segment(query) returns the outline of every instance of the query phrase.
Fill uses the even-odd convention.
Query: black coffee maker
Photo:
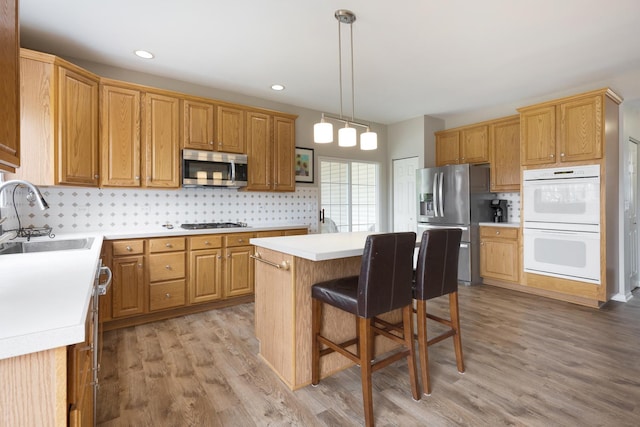
[[[493,210],[493,222],[496,223],[507,222],[507,200],[499,199],[492,199],[490,202],[490,206]]]

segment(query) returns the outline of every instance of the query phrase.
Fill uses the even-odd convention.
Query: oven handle
[[[568,177],[563,179],[559,178],[547,179],[543,179],[523,180],[523,187],[535,187],[545,185],[554,185],[563,184],[567,185],[574,184],[587,184],[591,183],[599,185],[600,181],[600,177],[572,177],[574,178]]]

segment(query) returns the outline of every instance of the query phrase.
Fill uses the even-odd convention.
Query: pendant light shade
[[[352,127],[349,127],[349,123],[346,123],[344,128],[339,129],[338,136],[338,145],[341,147],[351,147],[356,146],[357,140],[356,129]]]
[[[314,143],[329,143],[333,142],[333,124],[326,122],[324,116],[323,116],[320,122],[314,125]]]
[[[367,126],[366,132],[362,133],[360,139],[360,146],[361,150],[377,150],[377,133],[373,132]]]
[[[325,117],[340,122],[345,123],[345,127],[340,129],[338,133],[338,145],[341,147],[352,147],[357,145],[357,134],[356,129],[352,126],[357,126],[362,128],[366,128],[366,132],[361,134],[361,141],[360,148],[363,150],[373,150],[377,149],[377,134],[369,129],[368,125],[360,123],[354,121],[355,99],[354,95],[353,38],[353,29],[352,25],[356,18],[355,14],[348,10],[340,9],[335,12],[334,16],[338,22],[338,48],[339,56],[338,60],[339,64],[340,102],[340,116],[338,117],[328,115],[323,113],[320,122],[314,125],[314,143],[329,143],[333,142],[333,128],[332,124],[325,121]],[[351,76],[351,119],[343,118],[342,52],[341,29],[342,23],[350,26],[350,54]]]

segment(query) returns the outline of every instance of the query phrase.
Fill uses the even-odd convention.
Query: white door
[[[638,248],[637,202],[638,200],[638,141],[630,137],[628,145],[628,162],[627,169],[628,179],[625,181],[627,186],[626,195],[625,213],[627,225],[627,244],[625,264],[630,267],[626,268],[628,276],[631,290],[639,286],[638,265],[639,261]]]
[[[412,157],[410,158],[393,160],[393,215],[394,221],[393,232],[412,231],[416,232],[417,222],[416,218],[417,210],[416,177],[416,171],[419,167],[419,161],[418,157]]]

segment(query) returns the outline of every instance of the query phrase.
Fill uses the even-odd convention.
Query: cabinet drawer
[[[242,246],[249,245],[249,239],[254,237],[254,233],[237,233],[235,234],[227,235],[224,237],[225,247]]]
[[[149,239],[149,249],[150,253],[168,252],[175,251],[185,250],[185,238],[179,237],[173,238],[167,238]]]
[[[302,235],[306,235],[308,234],[308,230],[306,229],[295,229],[293,230],[285,230],[284,233],[285,236]]]
[[[185,305],[185,299],[186,281],[182,278],[181,280],[177,280],[150,285],[150,296],[149,305],[150,311],[159,310]]]
[[[517,239],[519,230],[518,228],[496,227],[487,227],[480,227],[480,237],[496,237],[510,239]]]
[[[112,242],[113,256],[121,256],[138,254],[142,254],[144,251],[144,240],[119,240]]]
[[[190,250],[196,250],[205,249],[218,248],[222,247],[222,235],[206,235],[204,236],[198,236],[190,237]]]
[[[256,232],[256,237],[259,238],[274,237],[278,237],[283,236],[284,231],[274,230],[272,231],[264,231]]]
[[[185,277],[185,252],[178,252],[180,253],[154,254],[149,256],[149,278],[150,282],[162,281],[181,278]]]

